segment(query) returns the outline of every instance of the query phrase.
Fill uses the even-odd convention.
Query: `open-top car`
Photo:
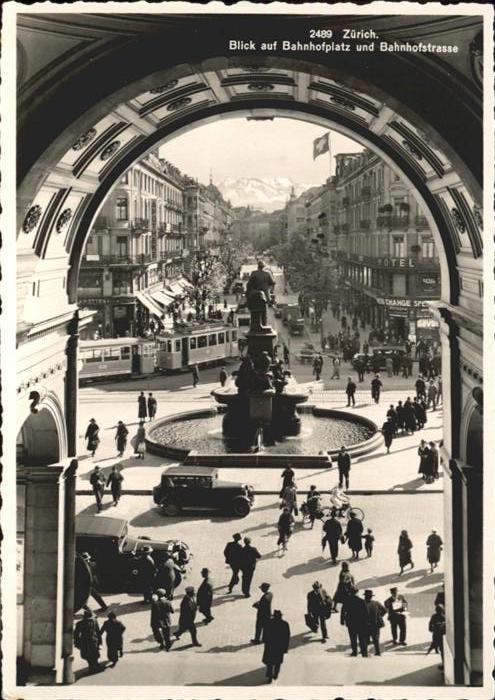
[[[152,547],[153,551],[151,555],[155,563],[173,558],[176,575],[175,585],[179,585],[186,573],[191,554],[188,546],[179,539],[161,540],[144,536],[134,537],[128,534],[128,524],[125,519],[98,515],[81,514],[76,516],[76,551],[80,554],[87,552],[95,563],[99,584],[103,591],[117,591],[134,592],[136,588],[136,563],[146,546]]]
[[[217,510],[233,514],[238,517],[244,517],[249,513],[254,501],[254,491],[251,486],[237,482],[223,481],[218,479],[218,468],[206,466],[173,466],[164,470],[162,474],[160,484],[153,489],[153,498],[155,503],[161,507],[163,513],[168,516],[177,516],[181,511],[192,510]]]

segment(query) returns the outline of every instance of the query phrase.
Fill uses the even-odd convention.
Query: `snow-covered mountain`
[[[289,178],[282,177],[270,178],[254,178],[242,177],[240,178],[227,178],[217,185],[225,200],[230,200],[233,207],[248,206],[268,212],[283,208],[293,188],[297,196],[314,185],[293,183]]]

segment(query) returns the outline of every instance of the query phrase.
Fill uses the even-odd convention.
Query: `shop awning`
[[[163,290],[157,290],[149,294],[156,302],[165,307],[174,302],[174,296],[171,294]]]
[[[144,306],[154,315],[158,318],[161,319],[163,315],[163,311],[161,307],[151,297],[146,294],[142,292],[136,292],[136,297],[140,303]]]
[[[175,282],[171,282],[168,286],[168,289],[171,291],[174,296],[183,296],[184,294],[184,288],[180,285],[179,281],[173,281]]]

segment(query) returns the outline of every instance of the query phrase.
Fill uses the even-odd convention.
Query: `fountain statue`
[[[262,440],[267,444],[273,444],[284,437],[298,435],[301,429],[301,422],[296,409],[297,405],[307,401],[309,395],[299,389],[289,370],[284,369],[283,362],[275,360],[274,353],[277,338],[277,334],[267,322],[267,310],[275,283],[271,273],[264,269],[264,263],[259,261],[257,270],[252,272],[246,287],[246,303],[250,313],[250,327],[246,334],[247,342],[247,351],[238,370],[232,373],[235,378],[236,391],[229,388],[221,388],[212,392],[217,402],[226,406],[226,412],[223,419],[222,428],[224,436],[237,444],[239,451],[260,449]]]

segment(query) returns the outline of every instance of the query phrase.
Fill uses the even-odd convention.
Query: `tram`
[[[79,344],[79,358],[81,365],[79,376],[80,383],[83,383],[117,377],[129,377],[135,374],[149,374],[155,371],[156,344],[154,339],[148,339],[125,337],[124,338],[89,340],[81,340]]]
[[[161,372],[172,372],[186,369],[194,364],[203,365],[214,364],[226,359],[239,357],[238,336],[238,327],[228,326],[222,323],[217,324],[211,323],[179,331],[175,331],[157,336],[157,370]]]

